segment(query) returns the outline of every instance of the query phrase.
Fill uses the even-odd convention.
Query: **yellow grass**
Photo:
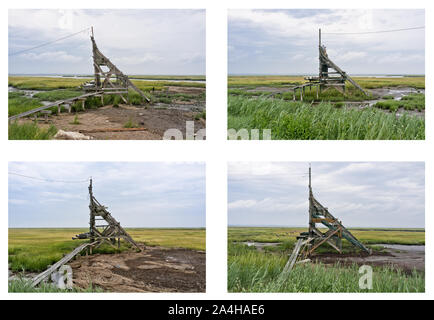
[[[53,228],[41,229],[9,229],[9,240],[8,244],[9,252],[9,262],[13,270],[18,271],[24,270],[29,271],[39,271],[43,270],[49,265],[61,259],[63,255],[68,253],[85,241],[83,240],[71,240],[74,235],[89,231],[85,229]],[[205,250],[205,229],[154,229],[136,228],[138,229],[126,229],[136,242],[148,245],[175,248],[182,248],[198,250]]]

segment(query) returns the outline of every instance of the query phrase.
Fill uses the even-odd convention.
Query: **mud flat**
[[[97,109],[93,109],[83,112],[77,113],[77,117],[79,124],[73,124],[76,115],[72,113],[62,113],[56,116],[51,116],[46,124],[42,118],[38,123],[42,127],[46,127],[53,125],[57,128],[65,131],[80,132],[93,139],[104,140],[108,139],[115,140],[162,140],[164,133],[167,129],[179,129],[185,138],[186,130],[186,121],[194,121],[194,131],[196,132],[201,129],[205,128],[206,124],[204,119],[195,120],[197,112],[173,108],[146,108],[127,105],[120,105],[116,107],[109,105]],[[111,131],[111,129],[122,129],[128,121],[135,127],[144,129],[140,131],[127,131],[121,132]],[[18,123],[32,122],[32,119],[21,119]]]
[[[205,266],[205,252],[185,249],[170,249],[159,247],[146,247],[143,252],[127,252],[116,254],[97,254],[89,256],[82,256],[69,264],[73,268],[74,285],[84,289],[92,285],[108,292],[205,292],[206,286]]]
[[[400,269],[410,274],[414,270],[421,272],[425,272],[425,246],[388,245],[378,245],[385,247],[385,250],[380,252],[376,251],[371,255],[361,254],[350,254],[326,253],[316,254],[313,259],[318,262],[326,264],[334,264],[338,262],[344,265],[350,265],[354,263],[358,265],[385,266],[389,266]]]

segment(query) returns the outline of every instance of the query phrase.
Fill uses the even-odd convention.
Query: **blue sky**
[[[228,24],[228,70],[230,74],[316,74],[318,70],[318,29],[322,28],[322,32],[367,32],[424,26],[425,20],[424,10],[327,10],[246,10],[229,10]],[[425,74],[425,29],[418,30],[387,33],[356,35],[331,35],[323,34],[322,39],[331,60],[349,74]]]
[[[9,36],[9,54],[61,38],[94,25],[95,38],[99,49],[126,74],[205,74],[205,10],[56,10],[52,9],[34,10],[23,10],[9,10],[8,28]],[[9,57],[9,74],[45,74],[50,73],[71,74],[89,74],[93,72],[91,57],[91,43],[88,32],[81,34],[41,48]]]
[[[343,162],[313,162],[312,167],[312,185],[315,198],[346,226],[351,227],[390,227],[405,228],[425,226],[425,171],[423,162],[371,162],[365,163]],[[251,226],[307,226],[308,218],[308,163],[296,162],[230,162],[228,166],[228,225]]]
[[[205,163],[145,162],[68,162],[64,163],[48,162],[9,162],[9,171],[35,177],[54,180],[79,181],[93,177],[94,195],[101,204],[105,205],[114,217],[125,227],[205,227]],[[72,183],[46,182],[9,174],[9,227],[87,227],[89,220],[88,182]]]

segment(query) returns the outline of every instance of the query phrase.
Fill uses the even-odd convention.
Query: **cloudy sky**
[[[66,163],[44,162],[10,162],[9,172],[52,180],[73,181],[87,180],[91,175],[93,179],[93,187],[94,195],[101,204],[105,205],[114,217],[125,227],[205,227],[205,165],[201,163],[123,162],[70,162]],[[82,182],[46,182],[9,174],[9,227],[87,227],[89,219],[88,181]]]
[[[321,28],[323,33],[362,32],[380,31],[425,26],[425,10],[305,10],[229,10],[228,28],[229,74],[313,74],[318,72],[318,29]],[[424,29],[410,31],[357,35],[340,35],[322,34],[322,44],[326,46],[329,58],[349,74],[425,74],[424,67],[425,46]]]
[[[48,42],[55,40],[93,26],[97,45],[102,52],[126,74],[205,74],[205,10],[54,10],[50,10],[9,10],[9,55]],[[92,72],[90,32],[84,32],[73,37],[27,52],[9,57],[9,74],[36,74],[59,73],[88,74]]]
[[[399,228],[424,227],[425,197],[424,162],[379,162],[359,163],[337,162],[313,162],[312,167],[312,184],[314,197],[347,227],[395,227]],[[294,162],[230,162],[228,168],[228,224],[234,226],[308,226],[308,163]]]

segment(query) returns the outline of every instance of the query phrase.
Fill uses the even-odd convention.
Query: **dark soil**
[[[415,271],[425,272],[425,252],[407,251],[403,251],[391,249],[387,249],[383,251],[376,251],[371,255],[363,253],[353,253],[349,254],[329,253],[316,254],[312,258],[313,261],[328,264],[334,264],[338,262],[342,265],[350,265],[355,264],[359,265],[384,266],[389,266],[404,271],[406,274]]]
[[[169,249],[158,247],[146,247],[143,252],[126,252],[118,254],[98,254],[80,257],[70,264],[73,269],[74,284],[79,287],[86,288],[91,284],[109,292],[205,292],[206,284],[205,271],[205,252],[183,249]]]

